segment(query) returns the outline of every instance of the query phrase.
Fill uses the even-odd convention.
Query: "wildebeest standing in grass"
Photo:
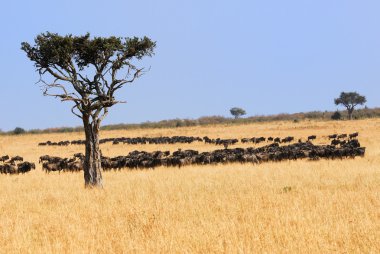
[[[356,138],[360,135],[359,134],[358,132],[354,132],[356,133],[349,134],[349,138],[352,139]]]
[[[83,36],[68,35],[64,36],[48,32],[38,35],[35,39],[35,46],[23,41],[21,49],[27,53],[27,57],[33,62],[40,76],[40,82],[44,87],[44,95],[57,97],[64,101],[69,101],[74,104],[71,110],[73,114],[82,119],[86,138],[84,168],[85,187],[102,187],[101,162],[101,155],[99,145],[99,131],[101,122],[107,114],[110,107],[121,102],[115,99],[116,92],[126,84],[131,83],[144,73],[144,69],[136,67],[132,61],[140,60],[145,56],[152,56],[156,43],[147,37],[141,38],[99,37],[91,38],[89,33]],[[55,80],[51,83],[46,82],[41,78],[46,75]],[[92,78],[87,76],[94,71]]]

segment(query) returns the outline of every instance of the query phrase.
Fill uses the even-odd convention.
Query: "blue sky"
[[[2,1],[0,20],[2,36],[0,51],[1,97],[0,101],[1,111],[0,130],[11,130],[18,126],[28,129],[81,125],[80,120],[70,113],[70,105],[53,98],[44,97],[36,82],[38,78],[32,63],[20,49],[20,42],[25,41],[32,42],[37,34],[47,31],[78,35],[88,32],[97,36],[147,36],[157,41],[156,56],[141,62],[141,66],[151,66],[151,71],[119,92],[118,98],[129,102],[112,108],[103,124],[122,123],[134,123],[176,118],[195,118],[208,115],[220,115],[229,116],[229,108],[236,106],[244,108],[249,115],[255,115],[299,112],[315,110],[336,110],[333,100],[342,91],[357,91],[367,97],[369,107],[380,106],[380,0],[317,0],[213,1],[189,0],[179,1],[171,0],[129,1],[113,0],[49,1],[45,0],[25,1]]]

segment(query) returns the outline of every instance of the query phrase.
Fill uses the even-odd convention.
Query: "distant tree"
[[[17,135],[22,134],[26,132],[23,128],[19,127],[17,127],[13,130],[13,134]]]
[[[89,33],[83,36],[75,36],[69,35],[63,36],[48,32],[39,35],[35,38],[33,46],[26,42],[22,43],[21,49],[26,52],[28,58],[32,61],[40,76],[40,82],[44,89],[44,96],[53,96],[64,101],[68,101],[74,104],[71,109],[72,113],[81,119],[84,127],[86,143],[84,165],[83,164],[85,187],[102,187],[101,162],[101,154],[99,146],[99,134],[100,124],[107,114],[110,107],[121,102],[115,99],[115,93],[125,85],[133,82],[144,73],[144,69],[135,66],[135,62],[146,56],[152,56],[156,43],[146,37],[142,38],[100,37],[91,38]],[[44,81],[43,78],[47,75],[49,79]]]
[[[331,119],[334,120],[340,120],[341,118],[342,117],[340,112],[338,111],[334,112],[331,116]]]
[[[236,119],[243,115],[246,115],[246,111],[243,109],[242,108],[235,107],[233,108],[230,109],[231,116],[232,114],[235,118]]]
[[[335,99],[334,101],[336,105],[343,105],[347,110],[349,119],[352,120],[353,111],[357,105],[364,105],[362,104],[366,103],[366,98],[356,92],[342,92],[340,95],[340,97]]]

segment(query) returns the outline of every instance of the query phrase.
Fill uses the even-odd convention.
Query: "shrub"
[[[331,116],[331,119],[334,120],[341,120],[342,117],[340,112],[338,111],[334,112]]]
[[[17,127],[16,127],[13,132],[13,134],[17,135],[22,134],[26,132],[23,128]]]

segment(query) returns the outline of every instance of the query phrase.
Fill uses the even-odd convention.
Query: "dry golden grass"
[[[293,135],[298,138],[313,134],[319,135],[318,142],[326,143],[327,139],[320,137],[328,134],[359,131],[361,144],[367,147],[367,155],[363,158],[330,161],[324,160],[315,162],[305,161],[270,163],[258,165],[238,164],[211,166],[192,166],[181,168],[160,168],[148,171],[104,172],[105,189],[101,190],[84,190],[82,173],[44,174],[40,167],[28,174],[16,176],[0,175],[0,253],[227,253],[380,253],[380,119],[363,121],[341,122],[315,122],[287,123],[283,122],[230,126],[222,126],[151,130],[115,131],[102,132],[102,137],[180,135],[190,135],[232,138],[259,136],[280,136]],[[37,142],[82,139],[82,133],[66,134],[10,136],[0,137],[0,154],[21,155],[27,160],[37,162],[39,156],[45,154],[63,156],[69,156],[82,150],[83,146],[55,147],[38,147]],[[126,155],[130,150],[175,150],[179,148],[193,148],[199,150],[214,150],[215,146],[195,143],[188,145],[116,145],[106,144],[101,148],[106,156]]]

